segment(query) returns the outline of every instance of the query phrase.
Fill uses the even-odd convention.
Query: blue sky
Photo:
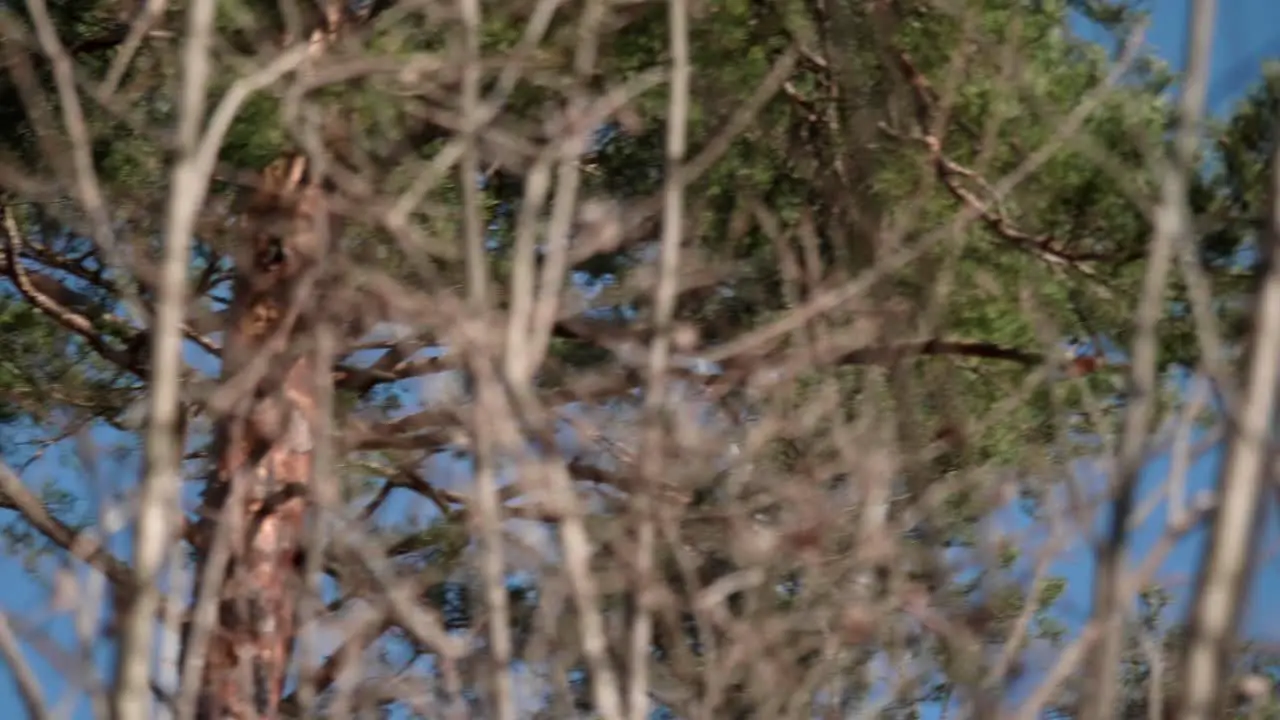
[[[1267,60],[1280,60],[1280,3],[1273,0],[1220,0],[1214,41],[1209,92],[1210,111],[1216,114],[1226,113],[1259,76],[1260,65]],[[1186,19],[1190,0],[1147,0],[1153,19],[1147,33],[1147,43],[1176,69],[1182,69],[1185,61]],[[1193,535],[1179,545],[1164,566],[1163,576],[1189,582],[1193,576],[1201,545],[1199,536]],[[1195,463],[1189,474],[1189,491],[1210,487],[1221,456],[1220,448],[1214,448]],[[1061,568],[1074,586],[1073,596],[1085,592],[1083,606],[1087,608],[1087,579],[1092,563],[1086,558],[1075,558]],[[1280,593],[1280,575],[1274,562],[1262,568],[1254,593],[1255,598]],[[1152,522],[1137,533],[1134,553],[1138,555],[1158,537],[1164,520],[1162,511],[1156,511]],[[1247,620],[1249,632],[1280,639],[1280,619],[1262,617],[1259,612]],[[1168,471],[1168,457],[1155,458],[1146,470],[1143,483],[1146,489],[1159,484]],[[1086,38],[1097,36],[1081,22],[1074,29]]]
[[[1222,114],[1251,85],[1263,60],[1280,58],[1280,3],[1275,0],[1220,0],[1210,87],[1211,111]],[[33,580],[15,559],[0,556],[0,607],[16,618],[33,621],[35,630],[70,648],[71,626],[51,612],[49,591]],[[1149,0],[1154,19],[1147,35],[1148,43],[1176,69],[1182,66],[1188,0]],[[1053,570],[1069,580],[1063,611],[1082,617],[1088,612],[1092,560],[1082,547],[1066,554]],[[23,473],[29,483],[54,482],[75,487],[84,469],[76,465],[72,453],[57,452],[35,463]],[[1163,565],[1160,575],[1175,591],[1191,581],[1200,549],[1200,537],[1193,536],[1182,543]],[[27,653],[52,705],[62,694],[61,673],[35,653]],[[1209,486],[1221,455],[1216,448],[1194,463],[1189,476],[1190,490]],[[1280,619],[1254,610],[1245,621],[1248,634],[1280,641]],[[1270,562],[1262,566],[1253,594],[1254,599],[1280,594],[1280,563]],[[1136,533],[1133,556],[1140,558],[1160,534],[1164,520],[1163,509],[1157,509],[1150,522]],[[135,467],[116,464],[105,456],[98,472],[113,485],[131,482],[137,476]],[[0,663],[0,710],[21,708],[7,670]],[[1168,470],[1168,457],[1156,458],[1144,472],[1143,486],[1146,491],[1160,484]],[[93,717],[88,705],[82,703],[74,713],[74,717]],[[1077,25],[1074,30],[1087,37],[1096,35],[1087,26]],[[123,547],[117,550],[127,558]]]
[[[1225,115],[1258,78],[1262,62],[1280,59],[1280,3],[1273,0],[1220,0],[1216,26],[1210,75],[1209,108],[1214,115]],[[1242,632],[1262,642],[1280,642],[1280,617],[1274,613],[1274,598],[1280,591],[1280,563],[1273,557],[1280,548],[1280,538],[1274,513],[1269,513],[1260,559]],[[1176,71],[1185,68],[1187,17],[1190,0],[1149,0],[1146,7],[1153,13],[1146,35],[1147,44]],[[1081,543],[1065,551],[1050,571],[1067,579],[1067,589],[1061,601],[1061,612],[1069,619],[1084,620],[1090,609],[1094,564],[1091,548]],[[1180,619],[1185,612],[1188,588],[1193,584],[1204,542],[1204,532],[1189,533],[1168,555],[1157,573],[1157,580],[1174,594],[1171,618]],[[1167,502],[1161,500],[1144,524],[1132,534],[1130,556],[1132,565],[1145,556],[1165,532]],[[1187,497],[1212,488],[1223,455],[1220,444],[1194,459],[1187,472]],[[1170,467],[1169,455],[1155,457],[1143,471],[1138,493],[1146,501],[1165,483]],[[1082,37],[1104,41],[1106,37],[1082,21],[1072,27]],[[1039,682],[1033,666],[1025,681],[1029,685]]]

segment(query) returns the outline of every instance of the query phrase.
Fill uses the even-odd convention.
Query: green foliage
[[[721,155],[687,189],[686,257],[707,258],[721,274],[709,288],[682,296],[676,312],[712,346],[769,323],[821,291],[787,274],[816,257],[822,288],[858,275],[897,249],[916,248],[919,258],[874,284],[872,299],[908,308],[892,329],[1057,357],[1068,337],[1109,349],[1128,347],[1150,227],[1146,208],[1158,185],[1148,159],[1168,142],[1170,73],[1142,60],[1124,77],[1125,91],[1109,95],[1069,134],[1063,124],[1111,71],[1108,50],[1081,42],[1062,30],[1069,13],[1080,13],[1120,34],[1139,18],[1132,6],[1101,0],[1043,1],[977,0],[952,13],[937,2],[901,2],[895,15],[876,14],[877,3],[833,3],[829,16],[800,0],[712,2],[693,22],[694,85],[689,132],[692,157],[719,146]],[[1044,498],[1079,455],[1095,452],[1123,404],[1119,369],[1079,378],[1035,374],[1026,364],[958,355],[901,358],[889,369],[868,364],[808,370],[782,405],[789,418],[836,389],[840,416],[851,422],[895,413],[920,449],[959,426],[965,440],[911,469],[902,494],[915,503],[921,489],[954,481],[927,540],[951,546],[972,545],[990,508],[988,495],[972,490],[993,468],[1019,470],[1027,498]],[[1198,255],[1211,280],[1228,342],[1236,345],[1246,332],[1254,239],[1264,207],[1280,92],[1280,71],[1273,69],[1218,128],[1191,196],[1203,232]],[[458,89],[453,76],[405,83],[393,71],[306,92],[300,111],[340,129],[341,157],[378,196],[398,197],[422,180],[424,166],[448,148],[459,121],[447,111]],[[138,396],[139,384],[5,284],[0,299],[0,426],[44,426],[72,417],[114,420]],[[154,248],[172,151],[166,142],[180,91],[176,43],[144,42],[112,107],[86,101],[95,168],[121,233]],[[590,78],[569,74],[579,43],[576,17],[560,11],[541,46],[520,61],[528,77],[514,88],[496,125],[510,135],[542,133],[546,112],[580,89],[599,91],[668,62],[666,6],[646,2],[611,20]],[[461,284],[459,173],[451,170],[424,192],[407,220],[431,250],[408,249],[373,222],[381,207],[357,208],[343,243],[348,256],[412,285],[428,275],[447,286]],[[629,203],[653,197],[663,186],[667,95],[660,87],[636,98],[625,121],[612,122],[583,159],[583,196]],[[700,486],[695,509],[709,518],[748,497],[768,498],[774,516],[795,511],[774,496],[778,476],[827,482],[814,467],[842,457],[827,432],[796,422],[771,443],[749,481],[702,468],[683,468]],[[104,275],[101,249],[75,250],[53,236],[86,235],[87,219],[62,198],[14,215],[44,253],[31,262],[89,294],[95,322],[120,311],[121,289]],[[0,162],[17,161],[23,175],[71,186],[38,142],[41,131],[62,125],[47,61],[30,54],[42,95],[33,109],[10,74],[0,78]],[[458,628],[470,625],[469,598],[453,578],[471,539],[463,519],[447,515],[380,529],[397,540],[405,564],[439,573],[432,598]],[[306,21],[265,0],[219,2],[214,99],[224,93],[269,40]],[[405,11],[368,27],[333,52],[343,62],[371,52],[395,66],[457,51],[457,25]],[[301,144],[281,92],[255,94],[240,110],[219,153],[226,168],[258,170],[281,151]],[[50,4],[62,37],[86,78],[101,78],[116,55],[122,8],[107,2]],[[490,228],[492,274],[500,288],[509,284],[516,222],[525,200],[522,172],[496,164],[486,174],[484,209]],[[1174,283],[1160,337],[1162,370],[1186,370],[1200,362],[1184,284]],[[578,370],[620,374],[609,349],[580,339],[555,337],[540,385],[552,391]],[[579,282],[624,288],[653,256],[652,236],[574,267]],[[341,458],[345,498],[354,504],[380,491],[387,469],[422,456],[391,451]],[[787,555],[768,567],[781,590],[749,601],[803,609],[823,582]],[[805,51],[784,86],[736,138],[721,138],[785,51],[797,42]],[[740,570],[719,526],[710,521],[678,531],[708,554],[699,579],[708,584]],[[398,414],[416,389],[405,383],[337,397],[341,416]],[[525,7],[487,7],[482,46],[490,58],[520,45]],[[1057,641],[1066,632],[1054,609],[1066,582],[1054,577],[1041,585],[1034,622],[1039,639]],[[1001,629],[1026,607],[1025,587],[1006,581],[989,601]],[[933,91],[931,127],[924,127],[900,57],[905,57]],[[599,317],[648,319],[648,299],[595,302]],[[943,179],[922,148],[927,131],[958,170]],[[4,535],[16,553],[40,550],[26,526],[13,522]],[[1054,152],[1020,183],[992,189],[1050,145]],[[941,658],[931,685],[949,692],[960,682]],[[120,321],[102,328],[113,348],[125,344],[133,329]],[[210,263],[224,247],[202,229],[197,256]],[[1021,559],[1010,547],[996,569],[1009,574]],[[977,208],[989,215],[960,227],[954,217]],[[682,583],[678,558],[667,556],[661,566]],[[827,550],[846,550],[852,540],[836,531]],[[798,350],[800,332],[780,342],[779,354]],[[749,396],[745,416],[760,415],[766,402]],[[1130,688],[1141,688],[1147,669],[1131,667]],[[913,389],[907,398],[884,389],[895,381]],[[63,515],[71,498],[50,498],[50,508]],[[227,284],[218,280],[206,294],[226,298]],[[943,589],[972,600],[974,585]],[[237,191],[226,181],[215,186],[220,197]],[[1157,616],[1167,599],[1147,599]]]

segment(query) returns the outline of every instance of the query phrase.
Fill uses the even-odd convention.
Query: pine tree
[[[411,705],[410,692],[386,687],[410,665],[432,712],[503,716],[517,676],[543,678],[535,700],[544,716],[606,715],[609,690],[626,699],[642,662],[654,711],[669,717],[808,717],[874,708],[904,718],[940,702],[993,713],[1039,651],[1063,643],[1062,578],[1029,579],[1032,545],[990,536],[1013,509],[1046,528],[1067,515],[1078,459],[1109,453],[1119,422],[1159,175],[1148,160],[1167,151],[1172,74],[1129,42],[1140,18],[1124,4],[998,1],[853,3],[782,0],[688,3],[691,83],[686,161],[669,161],[671,8],[661,3],[487,4],[474,28],[464,7],[375,2],[339,7],[241,0],[216,4],[201,138],[235,99],[191,236],[175,426],[157,426],[157,340],[175,177],[195,155],[181,118],[190,111],[192,7],[56,1],[0,11],[0,191],[4,192],[0,295],[0,450],[15,467],[33,456],[32,436],[55,448],[116,431],[165,509],[150,561],[76,545],[75,493],[38,495],[21,473],[0,472],[9,544],[36,557],[74,555],[109,578],[122,659],[150,646],[155,615],[183,621],[180,703],[249,718]],[[1217,363],[1196,323],[1197,277],[1207,282],[1228,363],[1247,332],[1254,235],[1263,214],[1278,83],[1269,75],[1214,133],[1190,194],[1201,240],[1168,290],[1159,334],[1160,420],[1186,409],[1176,380]],[[678,288],[668,321],[658,300],[659,250],[677,166],[682,214]],[[1125,716],[1144,716],[1151,668],[1134,650],[1125,657]],[[669,406],[642,400],[652,378],[646,346],[670,337]],[[316,662],[315,622],[356,608],[344,648]],[[1075,11],[1113,30],[1116,48],[1087,44],[1064,30]],[[164,442],[180,448],[181,498],[164,499]],[[340,672],[371,647],[361,695]],[[590,542],[590,589],[575,574],[573,544]],[[596,603],[606,648],[590,650],[587,601]],[[152,668],[131,676],[115,665],[118,683],[150,691]],[[581,518],[553,491],[563,479],[578,490]],[[645,577],[646,542],[661,592],[638,593]],[[1070,685],[1053,703],[1065,717],[1080,714]],[[904,670],[889,689],[876,674],[886,658]],[[518,533],[555,550],[523,549]]]

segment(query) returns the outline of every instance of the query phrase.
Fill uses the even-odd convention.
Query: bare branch
[[[183,362],[181,351],[191,239],[208,174],[197,163],[199,132],[204,116],[216,3],[212,0],[198,0],[188,9],[182,80],[184,94],[179,110],[178,136],[181,151],[173,172],[165,226],[165,245],[151,355],[152,377],[146,439],[146,469],[139,495],[138,518],[134,548],[134,570],[139,580],[136,592],[123,616],[117,660],[117,677],[112,700],[112,712],[116,718],[143,717],[151,715],[150,666],[155,613],[160,600],[159,572],[172,537],[171,518],[180,514],[179,493],[182,458],[180,385]]]
[[[1092,661],[1095,687],[1085,713],[1086,720],[1110,720],[1117,711],[1124,610],[1130,597],[1122,594],[1121,576],[1125,559],[1130,517],[1135,505],[1138,477],[1146,461],[1150,428],[1156,403],[1158,342],[1156,329],[1166,309],[1165,288],[1176,250],[1190,230],[1188,199],[1188,176],[1193,167],[1205,106],[1215,10],[1215,0],[1195,0],[1188,14],[1188,71],[1180,100],[1175,155],[1163,170],[1161,200],[1155,211],[1153,234],[1147,253],[1146,266],[1135,322],[1126,411],[1120,442],[1109,531],[1098,546],[1094,585],[1093,621],[1102,624],[1102,641]]]

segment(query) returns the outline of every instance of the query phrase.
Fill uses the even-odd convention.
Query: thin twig
[[[689,9],[687,0],[670,0],[668,7],[669,39],[671,59],[667,123],[663,220],[659,262],[659,278],[654,300],[654,336],[651,342],[648,363],[649,374],[644,406],[644,433],[640,472],[643,485],[635,495],[634,512],[639,522],[636,552],[636,609],[631,632],[629,699],[629,720],[645,720],[649,714],[649,669],[653,629],[651,606],[656,595],[654,565],[656,526],[651,495],[663,476],[668,422],[664,415],[668,397],[667,370],[670,361],[674,312],[678,287],[680,251],[683,239],[685,192],[683,166],[687,149],[691,67],[689,32]]]
[[[10,626],[6,614],[0,612],[0,655],[3,655],[28,715],[31,720],[44,720],[51,717],[43,697],[39,682],[30,665],[26,662],[17,639]]]
[[[98,89],[99,96],[108,97],[114,94],[125,76],[134,57],[149,33],[163,16],[167,9],[167,0],[148,0],[143,10],[130,26],[128,34],[115,55],[104,79]]]
[[[501,507],[496,477],[495,434],[487,417],[502,412],[500,383],[492,370],[492,352],[484,346],[469,354],[478,394],[473,425],[476,433],[475,462],[476,511],[471,519],[478,525],[482,555],[481,566],[486,604],[490,615],[488,623],[492,669],[490,674],[495,696],[497,720],[514,720],[516,713],[512,684],[512,644]],[[482,117],[481,98],[481,3],[477,0],[458,0],[464,34],[462,111],[465,124],[459,178],[462,188],[463,222],[466,244],[467,286],[471,310],[483,318],[491,302],[480,193],[477,135]],[[455,698],[449,713],[458,720],[466,715],[460,698]]]

